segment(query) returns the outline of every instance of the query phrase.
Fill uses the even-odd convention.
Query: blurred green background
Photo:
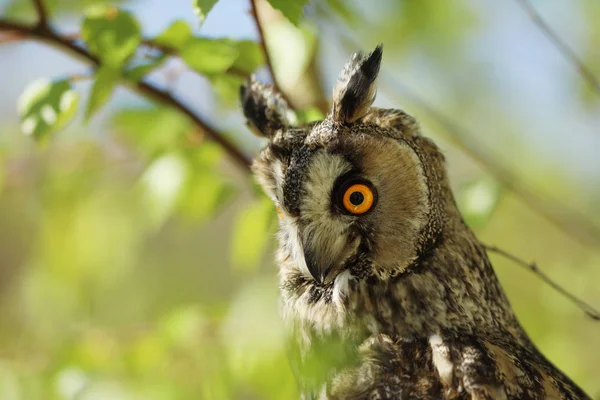
[[[107,64],[114,62],[117,67],[98,72],[55,47],[26,40],[8,31],[0,33],[0,399],[283,399],[298,396],[285,356],[277,303],[277,270],[273,262],[274,207],[258,191],[248,174],[180,112],[116,85],[127,69],[127,80],[144,79],[170,92],[251,157],[263,144],[247,132],[236,101],[238,84],[252,71],[269,81],[248,0],[219,0],[206,16],[196,15],[191,0],[86,1],[47,1],[53,26],[62,34],[78,38]],[[430,0],[343,1],[313,0],[301,10],[301,1],[273,1],[295,24],[263,1],[256,2],[278,81],[304,119],[318,118],[326,107],[336,76],[350,54],[384,42],[384,57],[377,106],[402,108],[419,118],[426,136],[432,137],[447,154],[450,176],[462,211],[481,239],[536,263],[561,284],[593,304],[600,305],[600,101],[600,95],[534,23],[518,1]],[[523,325],[543,352],[591,395],[600,397],[600,326],[530,273],[493,254],[493,264]],[[544,19],[592,70],[600,74],[600,5],[596,0],[550,0],[532,2]],[[29,0],[0,1],[0,20],[35,22],[35,11]],[[47,103],[60,110],[55,122],[75,116],[64,129],[26,122],[29,115],[48,120]],[[115,21],[129,41],[102,41],[93,35],[107,28],[102,21]],[[58,101],[64,93],[78,93],[79,100],[60,108]],[[41,78],[65,83],[40,87]],[[99,3],[117,8],[89,9]],[[205,10],[210,1],[196,1]]]

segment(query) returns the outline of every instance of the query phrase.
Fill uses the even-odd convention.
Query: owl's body
[[[447,179],[443,156],[432,142],[420,135],[417,122],[402,111],[371,108],[382,53],[380,46],[368,56],[355,55],[342,74],[335,89],[333,112],[324,120],[302,127],[291,127],[285,102],[268,87],[254,81],[242,90],[243,109],[253,129],[270,141],[253,166],[258,180],[280,210],[280,223],[278,261],[280,268],[283,316],[290,331],[290,360],[304,399],[587,399],[587,395],[541,355],[521,328],[493,271],[484,248],[463,221],[457,209]]]

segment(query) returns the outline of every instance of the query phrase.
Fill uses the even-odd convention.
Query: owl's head
[[[382,46],[367,55],[355,54],[343,70],[334,89],[332,110],[324,120],[301,126],[294,126],[293,113],[282,98],[273,89],[252,79],[241,91],[243,109],[250,126],[256,134],[268,139],[268,143],[254,163],[253,170],[259,182],[275,204],[280,218],[280,245],[284,260],[291,262],[305,278],[327,286],[345,271],[358,279],[372,277],[383,278],[400,274],[414,266],[420,257],[434,246],[451,214],[455,213],[454,203],[447,185],[443,157],[434,144],[420,135],[418,126],[414,119],[401,111],[371,108],[376,92],[376,81],[382,57]]]

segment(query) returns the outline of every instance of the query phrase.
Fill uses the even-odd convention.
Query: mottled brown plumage
[[[460,217],[447,179],[444,158],[434,143],[420,134],[417,122],[403,111],[372,108],[382,51],[380,46],[367,56],[356,54],[343,71],[334,92],[332,113],[324,120],[295,128],[285,102],[268,87],[253,80],[242,89],[242,105],[251,128],[270,140],[253,165],[256,176],[265,191],[281,209],[278,260],[280,268],[283,314],[290,331],[290,357],[304,399],[588,399],[584,392],[554,366],[534,346],[518,322],[490,264],[485,249]],[[341,206],[339,190],[357,180],[374,189],[376,201],[371,210],[356,216]]]

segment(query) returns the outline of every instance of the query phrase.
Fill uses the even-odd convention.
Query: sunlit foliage
[[[271,257],[277,217],[273,206],[254,185],[247,170],[232,161],[231,155],[183,112],[139,90],[139,82],[150,82],[192,111],[250,158],[262,144],[244,127],[237,105],[238,88],[251,73],[270,79],[260,38],[214,36],[202,31],[212,18],[229,18],[217,9],[227,1],[190,0],[182,18],[161,21],[162,29],[150,32],[143,17],[145,1],[44,1],[53,27],[76,23],[75,43],[98,60],[85,74],[51,76],[35,51],[26,54],[40,78],[21,88],[21,98],[8,99],[18,112],[0,123],[0,399],[295,399],[296,387],[286,358],[284,337],[277,306],[277,271]],[[526,133],[553,125],[542,118],[564,118],[556,112],[511,100],[518,80],[525,82],[538,74],[519,76],[519,68],[497,71],[495,50],[518,61],[521,54],[490,39],[507,40],[511,26],[495,27],[495,12],[510,13],[501,18],[526,20],[515,5],[483,4],[465,0],[421,0],[381,1],[373,8],[360,1],[256,0],[263,17],[265,39],[275,76],[304,121],[319,119],[328,111],[329,91],[341,62],[351,52],[383,42],[386,47],[379,102],[384,106],[404,107],[422,121],[425,134],[435,139],[447,154],[450,173],[465,219],[485,241],[533,259],[560,282],[591,302],[600,303],[600,238],[583,241],[568,235],[536,213],[536,205],[527,205],[514,189],[523,184],[539,194],[539,201],[565,204],[593,223],[599,223],[600,164],[556,156],[564,136],[579,137],[580,149],[599,144],[597,96],[567,65],[554,65],[564,112],[585,120],[577,130],[536,136]],[[544,353],[592,394],[600,393],[597,365],[600,354],[600,326],[527,273],[494,256],[495,267],[522,322]],[[404,89],[406,84],[467,129],[466,142],[484,147],[521,181],[508,184],[474,160],[432,113]],[[583,55],[593,68],[598,66],[598,7],[590,0],[581,0],[572,11],[590,30],[577,30]],[[31,0],[0,1],[0,20],[33,22],[36,14]],[[11,63],[10,51],[25,45],[19,42],[0,46],[1,63]],[[143,103],[123,96],[122,86],[142,95]],[[2,87],[11,85],[11,76],[1,75]],[[595,121],[591,139],[582,130]],[[243,10],[251,20],[250,1]],[[556,143],[541,151],[542,143]]]

